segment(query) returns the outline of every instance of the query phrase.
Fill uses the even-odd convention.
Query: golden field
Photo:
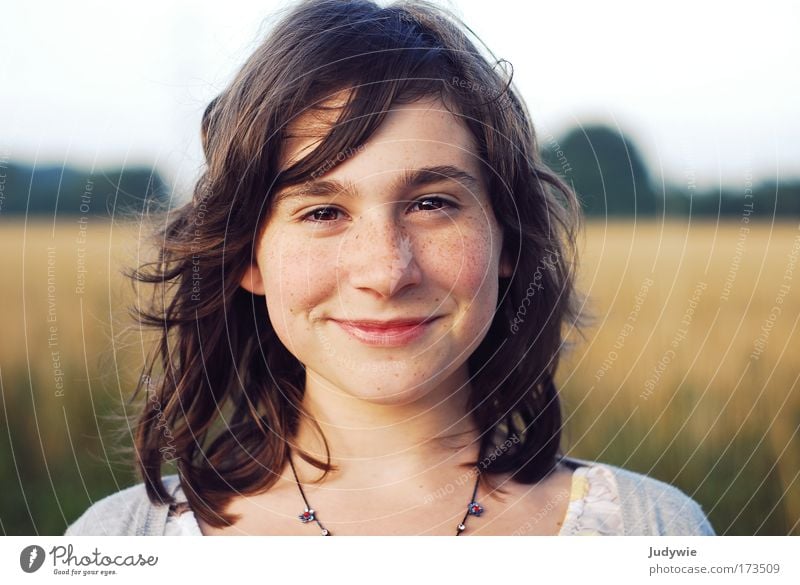
[[[800,423],[800,336],[797,329],[800,316],[800,227],[796,224],[590,222],[582,242],[581,286],[594,319],[565,358],[559,372],[566,423],[564,447],[575,457],[598,459],[649,474],[679,487],[701,503],[719,534],[800,534],[800,439],[797,434]],[[0,509],[0,527],[5,534],[58,534],[92,501],[130,483],[133,478],[115,452],[124,445],[107,417],[122,413],[148,346],[131,327],[126,308],[132,297],[132,286],[119,275],[122,266],[137,262],[139,227],[90,218],[83,225],[76,219],[0,222],[0,268],[0,385],[4,424],[10,428],[0,434],[4,495]]]

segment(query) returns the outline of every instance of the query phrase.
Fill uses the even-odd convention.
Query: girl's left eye
[[[413,202],[412,206],[417,205],[421,205],[430,204],[431,202],[435,203],[437,207],[432,208],[428,205],[426,209],[423,209],[423,211],[439,211],[443,210],[447,208],[452,208],[456,207],[454,204],[443,198],[435,196],[430,197],[426,197]]]
[[[429,212],[439,212],[451,208],[456,208],[455,204],[441,197],[432,196],[417,200],[412,203],[410,208],[416,207],[422,211]],[[330,223],[337,220],[336,214],[343,213],[337,207],[325,206],[310,211],[302,216],[301,220],[319,224],[326,223]]]

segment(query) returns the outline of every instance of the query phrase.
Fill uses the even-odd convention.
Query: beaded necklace
[[[321,536],[332,536],[332,534],[320,521],[314,509],[310,505],[298,478],[290,454],[289,462],[298,488],[305,504],[305,510],[297,517],[305,524],[311,522],[315,522],[321,530]],[[458,525],[455,536],[458,536],[466,530],[466,524],[467,520],[470,515],[479,516],[484,512],[484,507],[475,500],[477,493],[480,477],[480,473],[476,467],[477,475],[476,480],[471,499],[464,517]]]

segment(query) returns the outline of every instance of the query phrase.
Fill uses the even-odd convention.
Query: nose
[[[339,266],[344,270],[351,285],[358,289],[370,291],[382,297],[391,297],[406,288],[421,282],[421,271],[415,257],[414,243],[407,229],[398,223],[389,205],[370,210],[358,217],[348,232],[340,257]]]

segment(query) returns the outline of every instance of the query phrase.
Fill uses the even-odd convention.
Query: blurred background
[[[800,396],[798,389],[800,354],[800,139],[798,5],[783,1],[744,8],[677,2],[659,6],[611,0],[601,3],[441,2],[461,16],[495,54],[513,64],[514,78],[532,112],[544,158],[580,193],[587,216],[580,280],[595,322],[560,367],[567,454],[619,465],[672,483],[700,502],[720,535],[800,535]],[[130,432],[120,423],[148,348],[126,313],[135,293],[119,272],[144,255],[137,214],[151,204],[181,205],[203,165],[198,133],[202,111],[259,43],[285,2],[207,2],[30,2],[5,5],[0,48],[0,416],[0,534],[61,534],[92,502],[137,481],[119,451],[130,444]]]

